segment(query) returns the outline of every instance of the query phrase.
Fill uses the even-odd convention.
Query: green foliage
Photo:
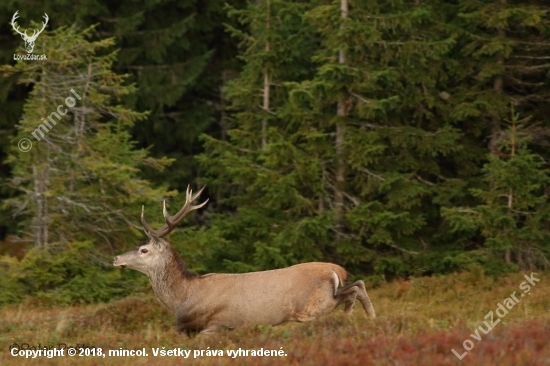
[[[434,178],[441,174],[438,160],[459,151],[460,132],[444,120],[448,106],[436,96],[441,73],[433,64],[444,64],[443,57],[455,42],[439,25],[436,14],[429,5],[411,10],[402,2],[380,8],[371,2],[354,5],[347,20],[340,21],[339,5],[295,4],[283,1],[270,2],[270,14],[290,14],[301,6],[300,16],[286,17],[264,32],[253,31],[266,21],[267,4],[251,5],[239,14],[244,23],[252,25],[250,35],[234,32],[245,40],[247,46],[242,56],[246,63],[243,73],[228,86],[227,93],[236,112],[228,142],[205,137],[206,153],[198,158],[210,175],[210,181],[225,199],[221,202],[237,210],[214,219],[211,226],[231,244],[225,249],[227,269],[272,268],[302,261],[330,260],[351,266],[354,270],[370,268],[380,274],[406,275],[412,271],[410,254],[422,247],[420,237],[434,235],[427,223],[434,224],[438,218],[437,208],[426,211],[426,202],[441,195]],[[335,172],[340,164],[344,164],[346,183],[343,188],[345,211],[343,226],[336,223]],[[262,76],[267,70],[272,80],[271,114],[267,116],[258,109]],[[294,32],[295,53],[288,53],[276,40],[295,26],[293,19],[299,20],[301,32]],[[337,124],[345,127],[343,155],[338,155],[334,135]],[[264,118],[268,120],[267,146],[261,147],[258,135]],[[420,29],[431,37],[429,41],[419,44],[411,35]],[[346,116],[336,116],[336,105],[344,97],[347,108]],[[292,74],[279,66],[295,62]],[[336,56],[344,49],[346,62],[341,64]],[[272,41],[268,51],[261,47],[267,40]],[[389,253],[395,248],[408,258]]]
[[[135,85],[127,85],[125,76],[114,73],[111,69],[117,52],[105,52],[113,43],[112,38],[96,42],[89,40],[93,27],[81,32],[72,27],[58,29],[50,34],[41,34],[40,51],[48,55],[48,60],[32,64],[21,60],[14,66],[4,65],[0,69],[5,75],[19,75],[19,82],[32,86],[30,97],[25,104],[18,135],[14,136],[8,163],[12,166],[11,186],[21,194],[5,201],[5,205],[24,217],[19,223],[23,238],[38,246],[48,247],[53,243],[61,245],[76,240],[87,240],[94,238],[112,250],[113,242],[136,238],[128,228],[128,223],[136,219],[137,208],[145,202],[158,201],[161,196],[167,194],[163,186],[155,189],[138,175],[141,167],[148,166],[161,170],[171,162],[168,158],[156,159],[149,157],[146,150],[136,149],[129,132],[134,123],[144,119],[146,115],[127,108],[119,101],[121,97],[135,92]],[[23,138],[30,139],[33,145],[29,152],[21,152],[16,143]],[[81,97],[72,108],[67,104],[66,97],[74,97],[72,89]],[[50,128],[39,130],[39,123],[49,119]],[[65,115],[58,115],[59,105],[65,109]]]
[[[60,268],[76,268],[64,253],[77,243],[92,241],[99,251],[112,253],[137,241],[139,206],[146,204],[153,225],[162,224],[160,200],[195,180],[208,185],[209,206],[192,220],[202,226],[177,229],[169,238],[192,270],[241,272],[282,267],[305,261],[334,261],[352,273],[379,285],[393,278],[466,271],[498,276],[513,270],[548,267],[550,159],[549,18],[546,2],[509,0],[407,1],[353,0],[345,17],[341,13],[341,1],[290,0],[238,1],[158,0],[136,7],[127,0],[117,3],[86,0],[73,4],[43,3],[20,10],[21,18],[37,20],[48,11],[53,31],[41,34],[36,50],[49,56],[47,62],[12,62],[12,50],[21,45],[19,37],[0,29],[6,47],[0,50],[4,79],[0,86],[0,143],[9,163],[0,167],[1,225],[12,234],[65,259],[62,265],[49,258],[38,279],[17,269],[31,257],[18,261],[3,257],[5,276],[20,273],[25,282],[6,281],[1,302],[17,301],[28,291],[75,301],[93,301],[119,295],[101,284],[127,283],[125,278],[89,269],[79,274],[71,269],[63,284],[53,281]],[[71,88],[86,97],[25,155],[15,147],[20,138],[27,137],[68,95]],[[75,288],[97,286],[93,292],[71,300],[69,294]],[[8,20],[15,10],[13,1],[0,5],[0,13]],[[524,120],[515,115],[508,124],[510,103]],[[95,265],[89,254],[82,268]]]
[[[30,295],[50,304],[70,304],[100,302],[105,302],[114,298],[126,296],[143,286],[143,281],[133,276],[124,275],[122,271],[113,268],[101,252],[97,250],[92,242],[75,242],[68,245],[66,249],[54,252],[42,248],[36,247],[29,250],[21,261],[5,256],[0,258],[0,274],[4,280],[0,288],[0,304],[20,301]]]
[[[126,76],[113,73],[112,68],[117,52],[107,52],[114,40],[89,41],[93,27],[80,32],[71,26],[42,34],[39,52],[47,53],[48,59],[34,64],[20,61],[14,66],[4,65],[0,69],[5,75],[17,75],[20,82],[33,87],[24,106],[24,112],[7,161],[12,167],[13,176],[9,183],[19,194],[3,202],[24,218],[19,223],[21,241],[32,243],[32,247],[20,262],[5,258],[5,274],[10,280],[0,296],[2,302],[14,301],[31,294],[51,302],[68,303],[103,301],[130,293],[130,282],[112,269],[110,257],[127,241],[136,242],[137,232],[133,230],[140,204],[159,201],[160,197],[170,195],[163,186],[155,189],[140,176],[140,169],[146,166],[161,171],[171,160],[150,158],[146,150],[136,148],[129,131],[133,124],[144,119],[146,114],[136,112],[124,106],[119,98],[135,92],[135,86],[126,83]],[[31,151],[21,152],[16,143],[22,138],[30,139],[33,144]],[[38,124],[49,117],[50,128],[37,133]],[[80,96],[72,108],[65,99],[73,95],[72,89]],[[59,105],[65,109],[65,114],[56,116],[52,111],[60,111]]]
[[[45,32],[73,25],[80,29],[95,25],[89,36],[94,40],[112,38],[114,42],[109,49],[118,49],[118,54],[113,67],[120,74],[128,74],[127,80],[140,86],[134,93],[123,97],[128,106],[139,112],[150,111],[142,123],[134,124],[129,130],[137,147],[147,148],[151,156],[159,159],[167,157],[175,160],[162,171],[142,166],[143,177],[153,182],[155,186],[166,185],[173,189],[184,190],[187,184],[201,174],[192,156],[203,150],[197,136],[205,132],[219,135],[222,123],[217,122],[224,113],[225,103],[219,89],[238,71],[239,63],[235,56],[236,46],[224,29],[224,23],[231,22],[224,9],[225,1],[211,0],[160,0],[141,2],[137,7],[134,1],[124,0],[114,3],[103,0],[86,0],[75,2],[64,2],[31,0],[22,5],[14,1],[0,2],[0,18],[5,23],[0,32],[3,47],[0,51],[0,64],[14,64],[13,58],[14,50],[21,50],[22,40],[8,23],[17,9],[20,16],[17,23],[31,35],[33,28],[41,25],[42,16],[47,13],[50,19]],[[12,145],[11,138],[16,133],[24,102],[32,88],[17,83],[17,77],[3,77],[0,88],[0,160],[4,161]],[[9,209],[0,209],[0,236],[16,234],[18,221],[13,219]],[[0,196],[2,200],[18,194],[10,186],[0,184]],[[10,165],[0,165],[0,181],[12,178]],[[229,0],[229,5],[242,6],[243,0]],[[41,46],[46,33],[38,36],[37,47]]]
[[[550,184],[550,171],[541,156],[532,152],[528,144],[530,140],[527,133],[527,125],[528,119],[518,120],[518,115],[513,112],[510,127],[505,132],[506,138],[501,141],[501,156],[489,154],[487,164],[482,168],[484,188],[471,188],[471,193],[479,202],[477,206],[444,208],[442,212],[449,221],[453,230],[473,234],[480,233],[485,239],[485,246],[495,254],[512,251],[520,265],[534,268],[548,266],[549,242],[550,209],[545,191]]]
[[[333,260],[354,271],[366,271],[388,277],[450,272],[484,266],[490,274],[501,274],[519,267],[539,266],[545,263],[532,260],[541,247],[520,243],[545,240],[547,201],[542,194],[548,178],[545,162],[524,144],[509,162],[496,156],[494,146],[506,144],[503,117],[510,98],[529,98],[517,87],[522,79],[527,85],[547,68],[540,59],[545,43],[528,51],[517,38],[516,29],[535,41],[547,22],[539,6],[463,1],[453,5],[432,0],[411,6],[404,2],[359,1],[351,4],[347,19],[341,19],[339,0],[332,3],[269,1],[231,11],[248,30],[230,28],[231,33],[242,41],[243,72],[226,87],[234,114],[227,140],[204,136],[206,152],[197,158],[209,175],[206,181],[216,190],[222,213],[211,217],[210,231],[225,242],[222,252],[215,254],[227,269],[237,271],[271,268],[309,260]],[[481,217],[464,215],[468,211],[479,211],[478,201],[498,201],[512,183],[521,216],[530,211],[530,219],[489,208]],[[527,245],[523,253],[504,265],[495,252],[498,248]],[[542,144],[542,136],[549,135],[546,117],[543,124],[526,132],[533,147]],[[262,92],[265,73],[270,77],[270,112],[260,109]],[[503,180],[491,199],[483,193],[488,181]],[[339,207],[335,197],[338,191],[344,192],[344,220],[338,222]],[[521,102],[521,109],[536,117],[544,101],[535,106]],[[520,234],[508,236],[510,225],[525,222]],[[335,136],[339,128],[344,130],[342,149],[338,151]],[[292,53],[278,41],[292,34]],[[337,183],[336,170],[343,170],[346,184]],[[529,67],[516,62],[525,53],[532,55],[525,60]],[[336,106],[343,101],[346,114],[337,114]],[[514,79],[509,90],[498,85]],[[541,98],[547,91],[529,89]],[[266,123],[266,146],[261,138]],[[448,209],[458,213],[449,220]],[[515,79],[501,78],[504,73]],[[504,61],[510,68],[501,68]]]

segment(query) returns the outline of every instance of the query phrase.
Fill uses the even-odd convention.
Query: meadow
[[[377,312],[377,319],[369,320],[358,302],[351,317],[346,317],[340,309],[325,317],[311,323],[289,323],[274,327],[258,326],[240,329],[220,334],[190,338],[175,331],[174,317],[163,308],[150,291],[108,303],[65,307],[56,307],[33,300],[0,308],[0,365],[182,365],[186,364],[207,365],[499,365],[550,365],[550,299],[547,295],[550,288],[550,273],[540,272],[534,277],[540,279],[522,298],[520,286],[528,273],[518,273],[495,279],[483,275],[482,270],[443,276],[423,277],[385,283],[368,291]],[[115,349],[140,350],[146,347],[149,357],[113,357],[83,356],[27,359],[10,355],[9,346],[14,343],[34,345],[81,344],[101,348],[104,353]],[[227,350],[281,350],[281,346],[287,356],[241,356],[234,358],[227,356]],[[181,356],[169,357],[153,356],[152,347],[168,350],[176,348],[191,351],[188,359]],[[194,358],[194,350],[223,352],[224,356],[201,356]],[[478,328],[491,320],[485,317],[493,311],[493,329],[485,333]],[[502,318],[498,316],[499,303],[510,306]],[[460,355],[465,354],[464,344],[471,348],[461,361],[453,352],[452,348]],[[518,300],[516,304],[507,300],[515,291]]]

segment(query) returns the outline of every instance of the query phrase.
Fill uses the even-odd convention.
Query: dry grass
[[[24,304],[0,308],[0,365],[36,364],[43,365],[182,365],[190,363],[205,365],[231,364],[274,365],[282,364],[305,365],[550,365],[550,299],[547,295],[550,285],[550,273],[539,273],[540,282],[523,298],[519,297],[519,284],[525,280],[520,273],[496,281],[476,273],[465,273],[436,278],[419,278],[408,281],[396,282],[368,291],[379,316],[374,320],[368,320],[358,303],[353,315],[348,318],[339,311],[312,323],[293,323],[275,327],[257,326],[211,336],[201,336],[190,339],[175,332],[174,319],[151,295],[132,297],[104,304],[58,308],[50,308],[28,302]],[[150,357],[69,357],[28,360],[10,355],[8,349],[11,343],[27,343],[31,345],[81,344],[108,349],[146,349]],[[486,335],[480,332],[481,342],[469,337],[484,320],[484,316],[514,291],[520,300],[491,332]],[[153,357],[151,347],[179,348],[187,350],[223,350],[224,357],[204,357],[185,359],[178,357]],[[266,349],[285,350],[287,357],[241,357],[234,359],[225,355],[227,350],[262,348]],[[459,353],[465,352],[462,343],[468,338],[475,346],[461,362],[451,351],[452,347]]]

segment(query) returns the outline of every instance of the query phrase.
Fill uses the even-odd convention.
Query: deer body
[[[300,264],[281,269],[239,274],[208,274],[199,276],[188,273],[183,261],[168,242],[157,236],[171,230],[185,215],[180,212],[172,217],[167,213],[164,205],[164,213],[167,224],[158,231],[151,232],[142,215],[142,222],[150,238],[148,242],[131,251],[116,257],[113,264],[118,267],[129,267],[140,271],[148,275],[154,292],[160,302],[175,314],[179,331],[188,333],[209,333],[256,324],[276,325],[289,321],[309,321],[329,313],[341,303],[345,303],[345,312],[351,312],[355,300],[359,299],[364,309],[372,318],[376,316],[362,280],[340,288],[347,276],[345,270],[336,264],[316,262]],[[189,206],[202,190],[193,199],[188,189],[186,205],[189,211],[203,206]]]

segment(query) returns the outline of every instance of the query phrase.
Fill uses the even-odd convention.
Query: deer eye
[[[149,252],[148,251],[147,249],[141,249],[141,253],[145,254]]]

